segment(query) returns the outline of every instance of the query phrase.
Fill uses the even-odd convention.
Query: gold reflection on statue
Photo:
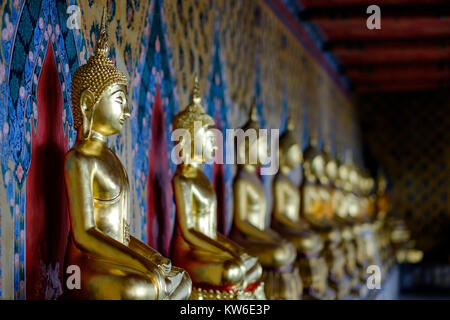
[[[249,120],[243,128],[244,132],[250,132],[256,135],[251,143],[248,138],[237,143],[238,161],[239,167],[233,184],[234,200],[234,216],[232,229],[230,234],[231,238],[240,244],[251,254],[259,258],[264,270],[265,291],[268,299],[298,299],[301,295],[302,287],[297,268],[293,266],[296,256],[296,251],[293,245],[270,227],[270,213],[267,209],[267,201],[262,182],[257,173],[257,169],[267,158],[267,141],[262,138],[257,121],[256,108],[253,103],[250,113]]]
[[[119,159],[106,144],[107,137],[118,133],[130,115],[127,98],[127,79],[114,65],[107,56],[108,48],[105,22],[105,12],[102,19],[102,28],[94,55],[82,66],[75,71],[72,82],[72,103],[75,126],[78,131],[77,142],[65,157],[65,174],[68,196],[70,204],[71,234],[66,255],[65,266],[74,265],[80,267],[81,277],[81,290],[66,290],[66,298],[97,299],[186,299],[191,293],[191,280],[186,272],[171,265],[171,261],[131,235],[129,231],[129,221],[128,202],[129,186],[127,174]]]
[[[301,220],[300,215],[300,190],[291,180],[289,176],[290,171],[298,167],[302,161],[302,153],[299,145],[293,133],[293,123],[289,118],[287,131],[281,136],[279,143],[279,163],[280,169],[273,182],[273,202],[272,227],[284,238],[290,241],[296,247],[298,254],[297,262],[304,290],[304,299],[333,299],[334,295],[327,285],[327,277],[328,271],[325,260],[321,255],[323,244],[321,237],[310,228],[308,224]]]
[[[204,112],[199,91],[197,78],[195,78],[194,88],[191,103],[173,118],[173,130],[182,130],[180,139],[176,146],[180,152],[180,163],[173,178],[174,197],[177,211],[177,224],[174,236],[171,256],[175,263],[186,269],[192,277],[194,287],[191,299],[229,299],[264,298],[263,286],[260,280],[262,269],[256,258],[247,254],[244,249],[217,231],[217,207],[216,194],[210,181],[202,171],[203,163],[213,158],[215,149],[215,136],[212,130],[214,123],[213,119]]]

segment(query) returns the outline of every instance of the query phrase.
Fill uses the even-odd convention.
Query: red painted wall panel
[[[62,95],[52,48],[49,44],[40,78],[37,91],[38,119],[36,133],[32,138],[32,153],[31,164],[26,183],[27,190],[26,195],[26,281],[27,299],[49,299],[56,298],[61,292],[62,286],[60,282],[69,228],[68,204],[66,196],[64,178],[64,156],[67,149],[67,143],[64,137],[62,122]]]

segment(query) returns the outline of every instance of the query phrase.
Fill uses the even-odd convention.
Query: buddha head
[[[377,194],[380,195],[380,196],[385,194],[387,189],[387,179],[384,173],[380,172],[377,176],[376,184],[377,190]]]
[[[322,157],[321,153],[317,150],[316,145],[316,141],[314,137],[311,136],[309,146],[305,150],[303,155],[304,157],[304,165],[303,163],[305,178],[311,182],[314,182],[318,180],[317,172],[324,172],[324,168],[325,164]]]
[[[354,179],[356,172],[351,160],[348,162],[341,162],[339,166],[338,172],[337,183],[338,187],[342,188],[346,193],[345,199],[346,213],[342,216],[345,216],[348,221],[354,221],[357,217],[359,213],[360,209],[359,200],[357,196],[351,192],[355,190],[353,190],[351,181],[350,176]]]
[[[214,158],[216,148],[215,138],[215,134],[213,130],[215,122],[212,117],[205,113],[202,104],[202,100],[200,94],[198,78],[195,76],[193,89],[190,104],[183,110],[176,115],[173,120],[173,128],[174,132],[179,131],[180,135],[176,147],[180,150],[179,154],[182,162],[186,164],[204,163]]]
[[[348,180],[350,189],[349,191],[352,191],[358,195],[361,190],[362,182],[363,182],[362,177],[359,171],[356,166],[352,165],[349,166]]]
[[[258,167],[266,162],[268,158],[268,142],[267,135],[263,134],[259,125],[258,120],[256,106],[254,101],[250,109],[249,119],[245,125],[241,128],[243,132],[243,137],[237,137],[237,146],[238,164],[250,165]]]
[[[388,195],[387,190],[387,179],[383,172],[379,172],[377,176],[376,182],[376,186],[377,204],[378,210],[377,214],[379,219],[384,220],[386,216],[389,209],[390,204]]]
[[[291,118],[288,118],[288,124],[287,129],[281,136],[279,142],[279,161],[281,169],[285,168],[288,170],[294,169],[299,166],[303,158],[301,149],[299,144],[293,133],[294,126]]]
[[[349,173],[349,169],[348,165],[344,162],[341,162],[338,167],[338,172],[337,176],[336,185],[340,188],[345,189],[343,190],[349,191],[348,184],[349,186],[348,177]]]
[[[323,152],[316,149],[316,153],[315,154],[312,158],[311,165],[312,172],[315,177],[319,180],[322,185],[326,185],[330,182],[326,174],[327,155]]]
[[[325,160],[325,175],[329,181],[333,184],[335,185],[338,174],[338,163],[337,159],[332,156],[331,155],[331,151],[330,147],[327,143],[324,148],[325,152],[324,154]]]
[[[106,10],[103,14],[100,34],[96,46],[94,55],[89,58],[86,64],[79,67],[75,72],[72,78],[72,84],[71,95],[74,125],[75,129],[81,132],[82,139],[88,139],[93,131],[105,136],[116,134],[122,129],[126,119],[130,117],[127,98],[127,91],[128,81],[125,75],[117,69],[107,55],[109,50],[106,28]]]
[[[362,204],[362,212],[360,212],[360,220],[372,219],[375,212],[374,194],[372,192],[374,186],[374,182],[369,173],[365,170],[360,169],[362,170],[358,170],[358,180],[357,191],[360,197],[359,197]]]
[[[319,153],[313,158],[312,163],[312,168],[315,175],[317,177],[321,180],[326,180],[323,178],[326,178],[325,172],[325,168],[326,160],[324,154],[320,153]]]
[[[361,190],[364,196],[370,196],[372,193],[373,189],[375,185],[375,182],[368,172],[364,172],[362,175],[362,182]]]

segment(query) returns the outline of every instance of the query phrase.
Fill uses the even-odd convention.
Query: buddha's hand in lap
[[[251,255],[250,257],[246,252],[242,252],[244,253],[241,253],[241,257],[242,261],[246,261],[250,259],[251,259]]]
[[[160,270],[166,275],[168,275],[172,269],[171,260],[161,255],[158,254],[153,257],[155,264],[157,264]]]
[[[170,272],[172,267],[170,259],[166,258],[163,256],[159,254],[155,254],[154,256],[153,254],[149,260],[147,260],[146,266],[149,271],[154,271],[158,273],[162,273],[163,276],[167,276]]]
[[[249,255],[248,254],[244,252],[245,253],[242,253],[240,257],[246,267],[250,267],[254,265],[257,261],[257,258]]]

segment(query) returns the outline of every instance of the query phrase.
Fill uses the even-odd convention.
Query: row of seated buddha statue
[[[71,91],[74,126],[78,130],[77,141],[65,158],[65,176],[69,205],[71,228],[64,266],[77,265],[81,270],[81,290],[66,290],[63,297],[69,299],[289,299],[343,299],[350,296],[365,297],[366,267],[371,264],[390,266],[390,233],[385,231],[384,220],[388,207],[382,183],[380,194],[376,195],[374,180],[351,164],[341,163],[331,157],[329,152],[316,150],[314,140],[303,154],[294,134],[292,122],[281,137],[279,155],[280,169],[273,181],[273,195],[266,195],[258,171],[267,154],[267,141],[258,137],[255,144],[246,139],[237,148],[240,159],[233,185],[234,213],[230,234],[226,236],[217,231],[217,204],[215,191],[212,184],[202,170],[202,165],[213,158],[216,149],[214,135],[211,130],[216,122],[204,111],[197,78],[194,85],[190,104],[173,118],[173,130],[184,129],[178,142],[180,162],[172,179],[176,217],[170,260],[130,234],[129,187],[127,174],[119,159],[107,145],[107,137],[119,133],[130,114],[128,106],[128,80],[114,65],[108,57],[109,46],[104,21],[94,55],[74,72]],[[259,131],[256,110],[252,107],[248,121],[242,129]],[[290,179],[289,172],[299,167],[303,167],[303,179],[300,187]],[[273,196],[273,211],[267,208],[267,196]],[[201,152],[197,152],[196,143],[201,143]],[[250,161],[250,155],[256,155],[257,161]]]

